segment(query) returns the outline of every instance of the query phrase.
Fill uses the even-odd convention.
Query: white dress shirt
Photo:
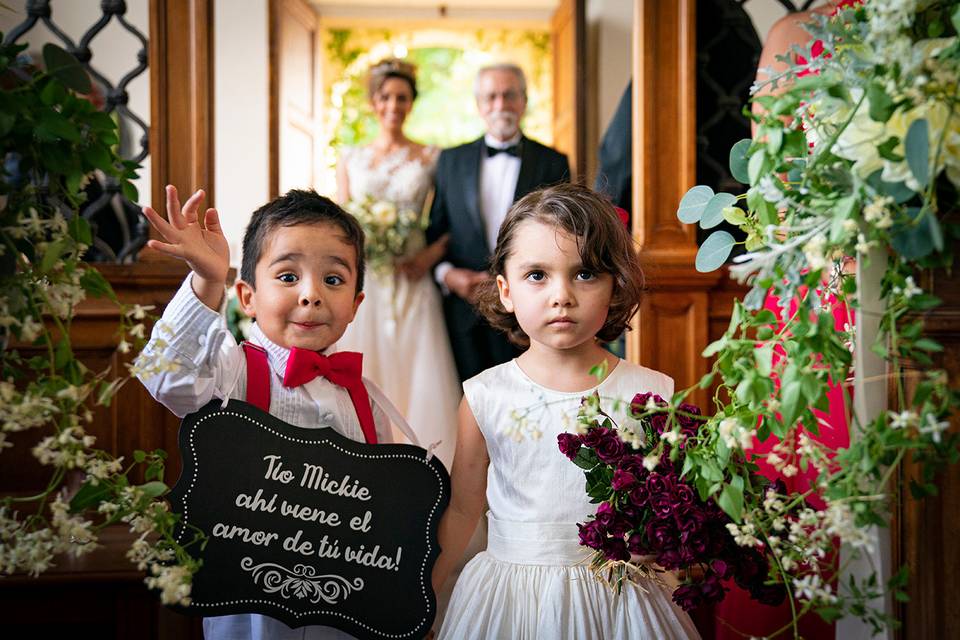
[[[504,153],[488,156],[484,148],[480,169],[479,184],[480,210],[487,246],[490,252],[495,249],[499,230],[512,204],[520,170],[521,158]],[[487,146],[502,149],[518,144],[523,134],[519,132],[508,141],[499,141],[488,133],[484,137],[484,142]],[[435,278],[445,294],[449,293],[444,281],[445,276],[454,265],[449,262],[441,262],[434,269]]]
[[[162,354],[179,365],[179,370],[161,373],[141,380],[152,396],[180,417],[202,408],[213,398],[245,400],[247,380],[245,354],[227,329],[224,317],[201,302],[192,289],[190,273],[165,310],[143,351],[146,357]],[[295,388],[283,387],[282,382],[289,351],[267,339],[254,322],[250,341],[266,350],[272,378],[270,388],[270,413],[289,424],[305,428],[322,428],[330,426],[347,438],[362,442],[364,438],[354,407],[347,390],[320,377]],[[289,640],[354,638],[332,627],[314,626],[292,629],[278,620],[257,613],[204,618],[204,633],[206,640]],[[379,444],[393,442],[389,420],[379,405],[372,403],[372,410]],[[336,350],[333,344],[323,353],[330,354]],[[161,328],[164,323],[172,330],[169,334]]]

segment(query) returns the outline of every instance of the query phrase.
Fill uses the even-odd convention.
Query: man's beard
[[[490,124],[489,132],[499,138],[505,140],[514,136],[518,130],[519,119],[514,113],[507,111],[492,112],[488,117],[488,121]]]

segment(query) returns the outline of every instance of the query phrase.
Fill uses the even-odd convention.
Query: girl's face
[[[603,327],[607,318],[613,290],[613,278],[610,273],[595,273],[583,265],[578,249],[576,237],[552,225],[530,219],[518,225],[512,242],[512,251],[505,263],[505,273],[496,277],[501,300],[507,311],[514,313],[520,326],[531,340],[531,348],[536,343],[554,350],[570,350],[590,343]]]
[[[387,78],[373,97],[372,104],[375,114],[381,126],[387,129],[392,130],[401,128],[413,105],[413,94],[409,83],[400,78]]]

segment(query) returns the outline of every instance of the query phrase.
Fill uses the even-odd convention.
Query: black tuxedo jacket
[[[427,241],[432,242],[447,233],[451,235],[444,260],[457,267],[480,271],[488,270],[492,247],[488,246],[480,209],[479,179],[482,159],[485,152],[484,138],[442,151],[438,160],[435,181],[435,191],[427,234]],[[570,174],[568,161],[565,155],[530,138],[522,137],[520,145],[521,164],[513,201],[537,189],[569,180]],[[478,316],[470,304],[452,293],[444,297],[444,308],[450,333],[468,330],[477,322]]]

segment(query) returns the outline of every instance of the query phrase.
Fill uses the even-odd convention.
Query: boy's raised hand
[[[203,190],[198,190],[181,206],[176,187],[167,184],[166,191],[167,221],[149,206],[143,208],[143,213],[166,241],[149,240],[147,244],[150,248],[185,261],[195,273],[193,287],[199,298],[211,308],[217,308],[221,300],[229,269],[229,247],[221,228],[216,210],[212,208],[205,210],[202,226],[197,215],[204,196]]]

